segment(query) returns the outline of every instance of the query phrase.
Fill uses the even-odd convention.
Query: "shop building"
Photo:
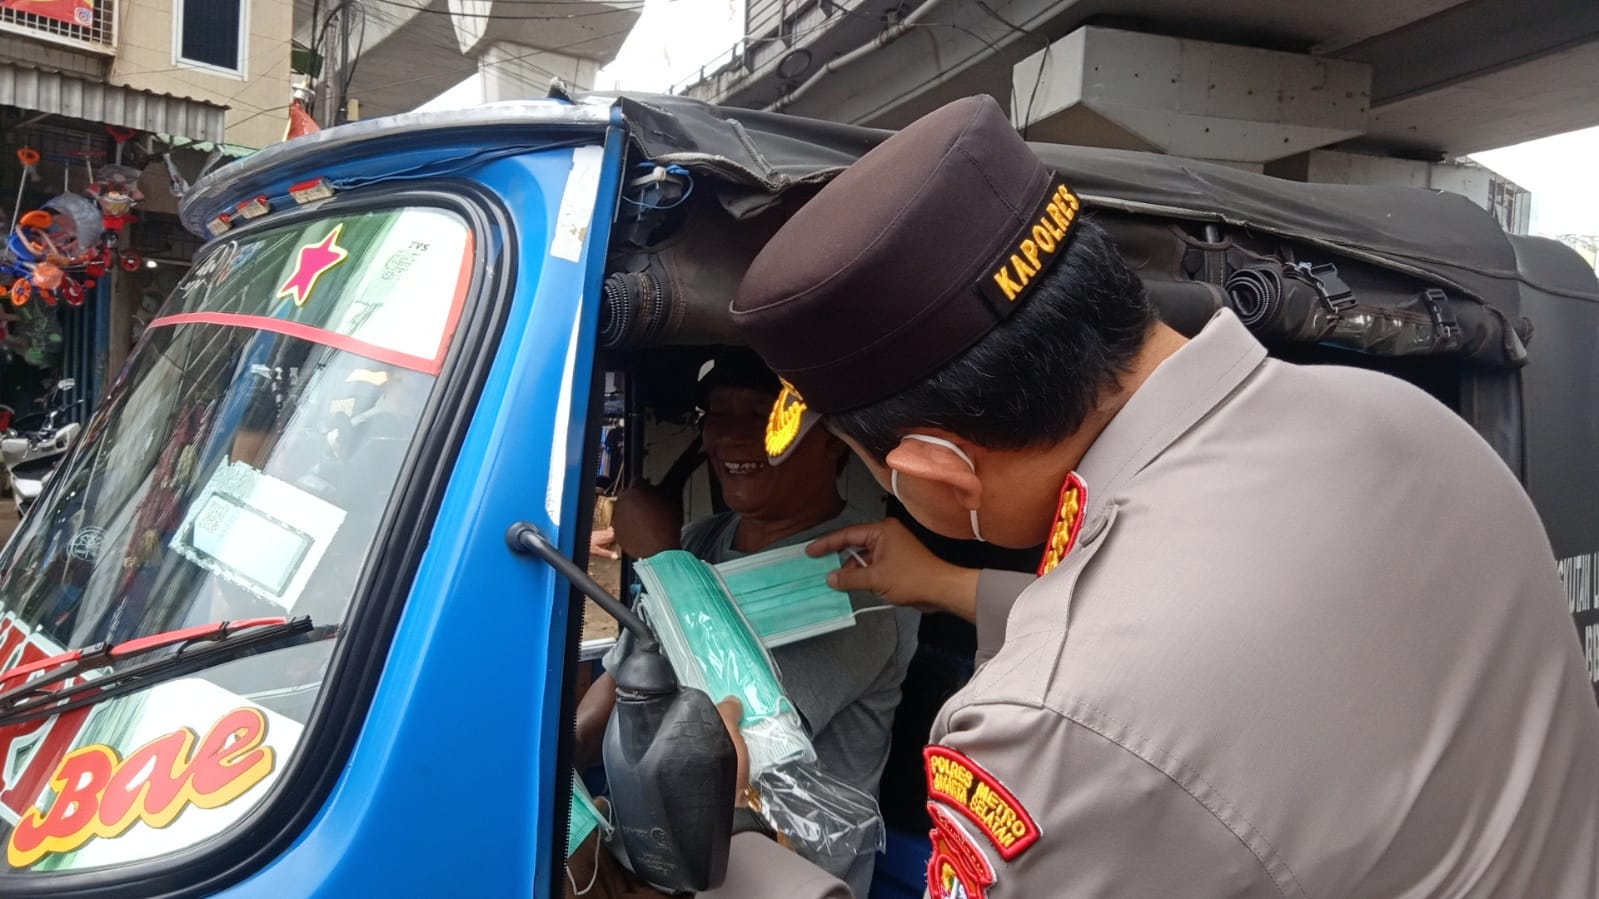
[[[84,415],[102,397],[146,323],[188,266],[200,243],[179,225],[176,215],[181,194],[202,172],[283,138],[290,100],[292,0],[0,0],[0,199],[9,241],[0,256],[0,308],[10,320],[0,350],[0,400],[22,414],[37,406],[51,382],[68,376],[76,380],[77,415]],[[34,210],[48,211],[56,236],[67,218],[91,232],[98,213],[101,234],[116,235],[76,249],[53,291],[54,271],[36,277],[38,259],[18,237],[38,236],[20,224]]]

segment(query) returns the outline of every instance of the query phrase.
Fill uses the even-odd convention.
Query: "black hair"
[[[1117,388],[1135,361],[1155,320],[1155,311],[1137,275],[1126,266],[1105,231],[1087,216],[1076,222],[1067,250],[1039,280],[1018,309],[955,359],[924,380],[889,398],[827,417],[831,428],[853,439],[881,461],[908,430],[920,427],[940,428],[992,449],[1018,449],[1058,442],[1078,430],[1104,394]]]

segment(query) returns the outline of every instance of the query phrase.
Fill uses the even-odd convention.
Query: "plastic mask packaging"
[[[703,691],[715,701],[727,696],[738,696],[744,709],[741,727],[749,750],[751,775],[767,768],[795,760],[815,761],[815,754],[798,713],[782,689],[774,662],[748,620],[743,616],[716,570],[687,552],[673,550],[637,562],[634,568],[644,589],[638,603],[657,636],[682,685]]]
[[[572,787],[569,817],[567,857],[570,858],[587,838],[597,830],[603,830],[608,834],[610,829],[581,780],[573,773],[572,778]]]
[[[849,594],[832,589],[827,582],[827,575],[842,565],[841,557],[832,554],[816,558],[808,556],[802,544],[752,555],[714,566],[743,614],[767,648],[773,648],[853,626],[854,612]]]
[[[800,546],[750,556],[714,567],[683,551],[669,551],[635,563],[644,591],[637,604],[654,629],[683,686],[702,690],[715,700],[732,694],[741,698],[745,712],[740,726],[749,751],[751,784],[763,799],[760,814],[802,855],[835,871],[859,854],[883,848],[884,832],[876,800],[820,768],[802,721],[782,689],[776,667],[753,621],[759,621],[772,639],[793,641],[849,626],[854,622],[849,596],[826,586],[826,575],[839,565],[837,557],[809,558]]]

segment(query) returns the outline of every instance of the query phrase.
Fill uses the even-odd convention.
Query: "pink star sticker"
[[[319,277],[349,256],[349,251],[338,245],[337,241],[342,232],[343,223],[339,223],[320,243],[303,246],[298,252],[298,263],[295,272],[280,289],[277,296],[291,296],[297,307],[304,307]]]

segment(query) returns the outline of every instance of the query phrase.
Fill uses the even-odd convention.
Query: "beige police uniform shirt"
[[[1293,366],[1273,360],[1230,312],[1223,312],[1151,376],[1093,445],[1078,470],[1089,494],[1077,543],[1058,568],[1025,588],[1008,613],[1001,647],[945,707],[934,726],[928,762],[935,832],[929,891],[933,897],[1599,897],[1599,719],[1547,537],[1523,489],[1477,433],[1437,401],[1396,380],[1355,369]],[[845,895],[783,875],[784,858],[739,847],[732,866],[761,858],[764,890],[747,896]],[[1017,582],[986,573],[978,620],[984,657],[998,640],[992,609]]]

